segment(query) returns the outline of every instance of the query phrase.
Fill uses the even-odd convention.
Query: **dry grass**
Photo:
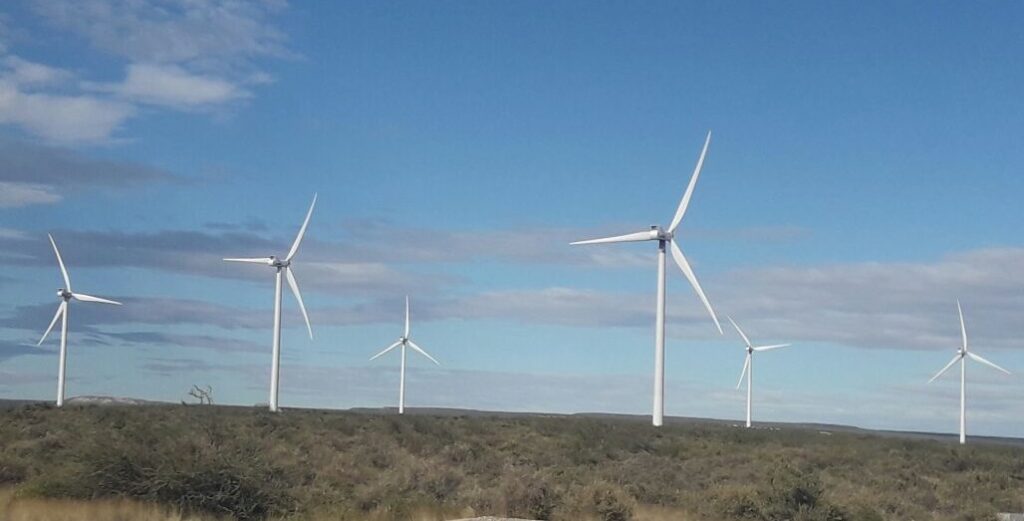
[[[48,499],[34,499],[16,498],[12,490],[1,490],[0,495],[0,518],[4,521],[218,521],[214,518],[207,516],[183,515],[170,509],[156,505],[120,499],[116,500],[93,500],[89,501]]]
[[[634,516],[634,521],[689,521],[696,518],[681,509],[668,507],[652,506],[646,506],[642,505],[637,507]]]
[[[0,490],[0,520],[7,521],[220,521],[210,516],[186,515],[155,505],[127,500],[93,500],[89,501],[48,499],[31,499],[17,498],[11,489]],[[686,521],[693,518],[677,509],[652,506],[639,506],[635,512],[634,521]],[[442,521],[454,519],[468,519],[475,515],[472,509],[454,511],[435,508],[421,508],[408,514],[407,521]],[[368,513],[363,521],[390,521],[394,518],[388,511]],[[328,513],[319,513],[303,518],[309,521],[336,521],[338,516]]]
[[[406,521],[441,521],[474,518],[478,515],[472,508],[461,509],[424,506],[407,511],[396,517],[396,513],[387,508],[382,508],[359,515],[359,521],[392,521],[399,519]],[[338,521],[346,518],[344,514],[326,511],[316,511],[301,515],[297,518],[303,521]],[[289,518],[276,518],[272,521],[284,521]]]
[[[490,515],[558,521],[661,521],[742,519],[752,521],[874,521],[894,519],[978,521],[992,519],[994,512],[1024,510],[1024,449],[979,443],[965,447],[929,440],[909,440],[840,432],[825,437],[810,429],[750,430],[715,424],[673,424],[657,430],[640,421],[572,417],[408,416],[294,410],[279,416],[260,410],[219,407],[70,407],[59,410],[37,405],[0,409],[0,494],[5,486],[17,493],[0,495],[0,521],[150,521],[184,521],[192,513],[252,521],[438,521]]]

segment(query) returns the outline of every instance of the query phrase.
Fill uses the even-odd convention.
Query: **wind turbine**
[[[962,344],[954,358],[941,370],[929,380],[929,384],[951,368],[955,363],[960,362],[961,366],[960,413],[960,444],[966,444],[966,359],[969,358],[998,370],[1009,375],[1011,373],[1005,369],[968,350],[968,343],[965,325],[961,306],[958,299],[957,304],[960,321],[962,337]]]
[[[664,359],[665,307],[666,288],[665,284],[666,254],[666,246],[670,247],[672,255],[676,263],[688,280],[711,316],[720,334],[722,334],[721,326],[693,271],[678,245],[674,234],[686,211],[705,159],[711,136],[709,131],[689,184],[667,230],[663,230],[660,226],[654,225],[649,230],[618,236],[573,242],[572,245],[596,244],[643,241],[658,241],[658,252],[657,265],[658,273],[655,336],[655,357],[653,413],[652,422],[655,427],[663,425],[664,405]]]
[[[122,305],[118,302],[85,294],[72,292],[70,278],[52,235],[48,234],[49,239],[54,251],[65,284],[64,288],[58,289],[57,294],[61,301],[53,318],[37,345],[41,345],[57,323],[58,319],[61,319],[61,330],[57,396],[56,403],[57,407],[62,407],[64,403],[67,348],[69,304],[71,300],[116,305]]]
[[[224,261],[246,263],[263,264],[275,269],[275,289],[271,380],[270,385],[269,408],[273,413],[278,411],[280,355],[282,291],[282,273],[286,279],[305,320],[310,339],[313,338],[310,322],[294,275],[291,266],[304,236],[317,200],[315,193],[313,199],[302,225],[289,251],[283,259],[273,256],[262,258],[225,258]]]
[[[762,346],[753,346],[746,335],[731,317],[727,317],[742,338],[746,346],[746,353],[745,362],[736,388],[740,389],[745,375],[747,379],[747,392],[746,425],[747,429],[751,427],[752,378],[752,354],[755,352],[767,351],[790,346],[792,344],[778,344]]]
[[[404,414],[405,394],[406,347],[408,347],[418,352],[439,366],[439,362],[411,340],[410,335],[409,300],[408,296],[406,297],[405,318],[405,323],[403,335],[394,343],[369,359],[371,361],[379,357],[400,346],[401,350],[400,386],[399,393],[399,414]]]

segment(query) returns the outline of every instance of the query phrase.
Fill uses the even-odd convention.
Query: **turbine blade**
[[[58,307],[56,312],[51,322],[39,341],[37,342],[37,346],[41,345],[55,326],[58,320],[62,315],[65,309],[66,301],[62,301]]]
[[[759,352],[788,347],[792,344],[779,344],[763,346],[754,347],[753,350]]]
[[[691,284],[709,313],[715,324],[720,334],[724,334],[718,319],[698,281],[692,269],[681,251],[674,241],[670,241],[672,255],[677,264]]]
[[[1011,374],[1009,371],[982,357],[968,351],[967,355],[974,360],[989,366],[1006,374]]]
[[[114,305],[122,305],[120,302],[98,297],[80,293],[73,293],[72,296],[73,299],[84,302],[89,302],[109,304]]]
[[[963,355],[958,354],[941,370],[934,376],[930,379],[928,383],[930,383],[938,378],[952,367],[955,363],[963,358]]]
[[[408,345],[421,354],[429,359],[437,365],[440,365],[440,363],[425,351],[412,341],[408,339]]]
[[[301,312],[304,318],[310,338],[313,339],[313,335],[308,315],[302,298],[299,290],[297,282],[290,266],[285,268],[286,279],[298,303]]]
[[[310,207],[303,223],[290,250],[285,258],[286,262],[291,260],[296,255],[307,228],[314,208],[317,200],[317,194],[315,193]]]
[[[49,239],[56,255],[61,273],[65,283],[65,289],[68,291],[72,291],[69,275],[63,262],[61,255],[53,238],[51,234],[48,234]]]
[[[410,334],[410,323],[409,302],[409,298],[410,297],[406,296],[405,317],[404,334],[403,337],[408,338]]]
[[[967,349],[967,337],[964,319],[961,306],[959,301],[957,298],[957,304],[960,322],[961,327],[962,339],[962,346],[964,351],[968,350]]]
[[[699,176],[701,172],[711,138],[711,132],[709,131],[694,171],[686,190],[668,229],[670,233],[675,231],[682,219],[686,211]]]
[[[751,362],[751,355],[748,353],[745,358],[745,362],[738,382],[736,387],[738,390],[741,386],[744,378]]]
[[[732,324],[743,340],[747,346],[747,347],[751,347],[751,343],[749,339],[736,323],[731,317],[732,316],[727,316],[727,318]]]
[[[371,361],[383,355],[397,347],[401,345],[401,341],[397,341],[369,359]]]
[[[602,238],[578,241],[570,243],[572,245],[579,245],[596,244],[608,243],[631,242],[652,240],[657,237],[652,235],[651,231],[643,231],[622,235]]]
[[[249,263],[264,264],[269,265],[273,263],[273,259],[268,257],[264,257],[260,258],[223,258],[222,261],[233,262]]]

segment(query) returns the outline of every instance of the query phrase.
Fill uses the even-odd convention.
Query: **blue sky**
[[[1024,247],[1019,239],[1023,119],[1020,4],[898,3],[827,4],[558,2],[259,3],[89,0],[82,2],[15,2],[0,8],[0,260],[4,265],[0,343],[0,397],[52,399],[56,376],[56,340],[31,348],[52,315],[60,280],[45,234],[55,233],[77,289],[125,300],[124,308],[73,307],[68,392],[179,401],[192,384],[211,384],[218,402],[248,404],[266,401],[272,293],[270,270],[220,263],[222,256],[284,254],[315,191],[321,196],[296,269],[317,338],[306,339],[293,299],[286,295],[281,402],[286,406],[392,406],[397,396],[397,359],[366,360],[400,334],[403,295],[412,295],[414,338],[444,363],[440,369],[413,357],[408,405],[518,410],[650,413],[655,249],[651,243],[574,249],[568,241],[669,223],[708,130],[714,132],[706,167],[679,235],[716,311],[734,316],[757,342],[793,341],[794,346],[756,359],[755,419],[847,423],[870,427],[951,431],[957,427],[956,378],[925,384],[957,349],[956,297],[963,301],[973,347],[997,363],[1024,374],[1019,313],[1024,307]],[[670,270],[666,409],[672,415],[741,418],[744,394],[733,389],[744,355],[733,330],[720,337],[680,273]],[[1024,436],[1021,378],[970,367],[970,432]]]

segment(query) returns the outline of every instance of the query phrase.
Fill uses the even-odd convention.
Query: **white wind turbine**
[[[406,347],[408,347],[418,352],[439,366],[439,362],[410,339],[409,297],[406,297],[405,318],[405,323],[403,335],[394,343],[369,359],[371,361],[400,346],[401,348],[401,359],[399,401],[399,414],[404,414],[405,392]]]
[[[752,354],[755,352],[767,351],[790,346],[792,344],[778,344],[762,346],[753,346],[746,335],[731,317],[727,317],[743,340],[746,346],[746,353],[745,362],[736,388],[740,389],[745,375],[747,379],[746,424],[747,429],[751,427],[752,380]]]
[[[693,271],[678,245],[674,234],[686,211],[705,159],[711,136],[709,131],[690,181],[668,229],[663,231],[660,226],[651,226],[650,230],[618,236],[573,242],[574,245],[646,241],[658,241],[658,275],[655,334],[655,365],[654,376],[653,425],[659,426],[663,425],[664,405],[664,363],[665,301],[666,291],[665,280],[666,258],[666,245],[670,247],[673,258],[690,283],[714,321],[720,335],[723,330]]]
[[[262,264],[275,268],[276,273],[275,281],[274,319],[273,326],[272,361],[269,403],[270,412],[278,412],[280,355],[281,323],[282,291],[282,273],[285,276],[305,320],[310,339],[313,338],[310,322],[294,275],[291,266],[305,233],[317,200],[315,193],[313,199],[303,223],[287,255],[282,260],[274,256],[262,258],[225,258],[223,261]]]
[[[65,285],[65,288],[58,289],[57,295],[61,300],[56,313],[37,345],[41,345],[57,323],[58,319],[61,319],[61,332],[57,396],[56,403],[57,407],[63,406],[65,395],[65,384],[67,349],[69,303],[72,299],[83,302],[90,302],[117,305],[122,305],[118,302],[85,294],[72,292],[70,278],[56,244],[52,236],[48,234],[49,239],[54,250]]]
[[[962,337],[962,344],[957,353],[951,361],[934,376],[929,380],[929,384],[943,374],[959,361],[961,365],[960,412],[960,444],[966,444],[966,359],[969,358],[998,370],[1009,375],[1011,373],[1005,369],[989,361],[984,358],[969,351],[966,330],[962,310],[958,299],[957,304],[960,321]]]

